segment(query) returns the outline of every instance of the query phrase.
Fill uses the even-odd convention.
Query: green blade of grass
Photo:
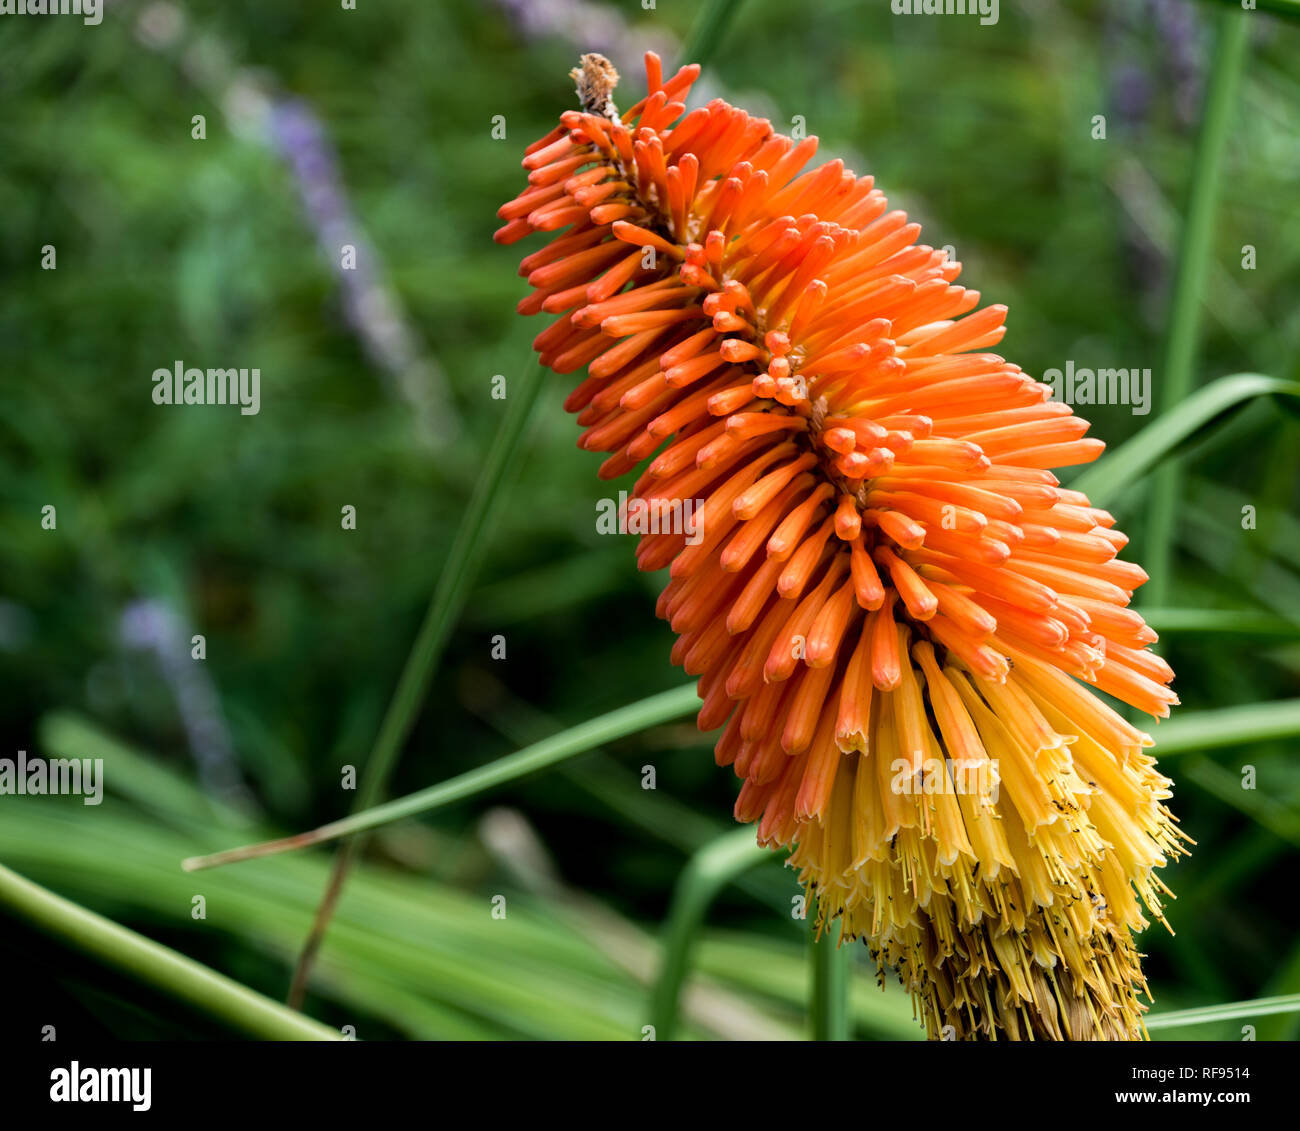
[[[1300,951],[1300,941],[1296,942],[1284,962],[1264,988],[1276,991],[1275,996],[1300,996]],[[1300,1017],[1293,1013],[1285,1015],[1274,1014],[1257,1027],[1257,1040],[1294,1040],[1300,1030]]]
[[[365,1038],[362,1018],[377,1017],[411,1035],[454,1039],[467,1021],[497,1038],[606,1040],[629,1038],[644,1020],[644,993],[589,945],[554,921],[544,908],[512,895],[508,920],[481,914],[487,894],[459,890],[424,876],[404,875],[358,862],[356,880],[331,931],[331,948],[320,956],[317,990],[358,1022],[358,1034]],[[193,922],[188,915],[195,882],[173,866],[186,838],[130,815],[98,814],[89,822],[71,805],[18,806],[0,825],[0,854],[42,881],[76,893],[79,900],[114,906],[175,931],[194,930],[207,942],[218,919],[222,930],[275,965],[292,958],[297,942],[312,920],[314,897],[326,875],[328,859],[319,853],[282,856],[238,873],[217,871],[204,875],[201,888],[211,915],[206,923]],[[375,985],[387,987],[389,993],[370,994]],[[417,1016],[405,1011],[415,1001]]]
[[[612,740],[689,713],[698,702],[694,685],[688,685],[647,698],[579,725],[458,777],[305,833],[184,860],[183,868],[195,871],[327,843],[446,806],[550,766]],[[1300,733],[1300,699],[1186,714],[1160,727],[1160,753],[1167,754],[1258,741]]]
[[[734,932],[712,932],[703,939],[696,954],[696,966],[715,979],[744,990],[752,1001],[771,997],[806,1020],[808,997],[807,942],[805,937],[794,943],[775,944],[752,935]],[[912,1001],[904,988],[891,980],[878,986],[873,978],[852,979],[849,989],[850,1022],[857,1032],[870,1039],[920,1041],[926,1038],[914,1015]],[[775,955],[789,949],[791,961],[774,962]]]
[[[1266,703],[1192,712],[1181,712],[1155,729],[1156,744],[1154,751],[1159,757],[1254,743],[1300,735],[1300,698]]]
[[[696,63],[703,65],[712,59],[740,5],[743,0],[711,0],[696,20],[687,39],[683,45],[681,62],[685,64]]]
[[[612,957],[589,935],[558,911],[552,901],[494,883],[461,888],[423,872],[408,873],[360,861],[318,966],[313,988],[335,1017],[355,1023],[360,1039],[370,1037],[373,1020],[415,1039],[479,1039],[638,1040],[647,1021],[646,994],[652,968],[643,977]],[[272,982],[311,921],[314,898],[326,875],[328,856],[315,852],[281,855],[248,869],[211,871],[202,875],[200,888],[174,864],[194,835],[219,836],[229,832],[210,818],[178,830],[119,797],[90,815],[78,800],[5,805],[0,798],[0,857],[32,878],[115,918],[141,919],[170,932],[187,932],[209,946],[214,927],[239,945],[239,967]],[[803,947],[760,936],[747,945],[743,972],[721,963],[729,976],[720,979],[711,944],[716,932],[703,934],[697,964],[729,994],[743,994],[757,1012],[755,1035],[781,1028],[794,1040],[807,993]],[[902,1031],[911,1011],[904,998],[884,1004],[865,998],[864,1030],[885,1035],[876,1017]],[[678,1037],[695,1040],[710,1034],[695,1010],[683,1015]],[[499,920],[483,913],[492,892],[507,892],[510,915]],[[204,923],[190,919],[191,898],[202,890],[211,913]]]
[[[562,765],[557,772],[623,820],[689,855],[711,843],[732,825],[729,816],[725,822],[702,814],[681,801],[663,793],[651,798],[635,776],[630,777],[613,756],[595,747],[580,767]],[[476,682],[473,711],[518,747],[529,745],[555,733],[559,725],[543,712],[510,693],[502,684],[486,678]],[[788,908],[791,885],[789,876],[769,871],[758,875],[747,872],[734,878],[735,885],[754,898],[774,908]]]
[[[1185,397],[1098,463],[1075,478],[1070,484],[1072,488],[1085,492],[1096,506],[1107,507],[1126,488],[1140,479],[1215,418],[1255,398],[1266,396],[1281,396],[1300,400],[1300,384],[1260,374],[1240,373],[1221,378]]]
[[[1201,634],[1295,638],[1300,635],[1300,627],[1269,613],[1230,609],[1154,608],[1142,607],[1137,610],[1151,628],[1162,634],[1192,633]]]
[[[1153,1015],[1146,1019],[1146,1028],[1154,1030],[1287,1013],[1300,1012],[1300,993],[1282,996],[1221,1004],[1214,1006],[1175,1011]]]
[[[276,1040],[326,1041],[343,1039],[340,1034],[174,951],[82,907],[0,866],[0,906],[78,949],[256,1038]]]
[[[1264,791],[1244,788],[1240,774],[1206,757],[1198,755],[1186,760],[1179,766],[1179,780],[1192,782],[1211,795],[1250,818],[1259,825],[1300,850],[1300,812]]]
[[[745,827],[730,832],[712,841],[694,854],[678,878],[665,927],[662,964],[652,992],[651,1015],[657,1040],[673,1040],[676,1031],[682,988],[689,970],[691,952],[710,903],[726,884],[754,865],[772,856],[771,851],[757,846],[753,829]]]
[[[518,447],[543,382],[544,366],[534,365],[507,401],[506,417],[495,437],[456,534],[424,618],[362,772],[352,813],[370,809],[385,795],[402,748],[410,734],[453,627],[463,606],[484,548],[485,537],[500,501],[508,472],[516,465]],[[288,996],[291,1005],[302,1005],[311,966],[342,893],[354,854],[359,850],[359,841],[349,841],[336,856],[314,923],[295,968]]]
[[[695,687],[691,684],[655,695],[565,730],[559,734],[439,784],[304,833],[182,861],[185,871],[195,871],[313,846],[348,837],[460,801],[555,764],[607,742],[692,712],[699,705]]]
[[[508,470],[517,462],[519,443],[540,390],[545,369],[536,364],[507,399],[506,417],[495,437],[460,523],[422,624],[380,728],[358,788],[354,811],[370,808],[385,791],[403,742],[409,735],[417,713],[462,606],[484,546],[485,536],[500,501]]]
[[[1152,429],[1181,408],[1193,386],[1193,371],[1200,343],[1200,316],[1213,249],[1213,232],[1224,156],[1249,42],[1250,12],[1222,10],[1218,13],[1216,42],[1193,163],[1185,216],[1180,242],[1162,369],[1163,400],[1162,415]],[[1146,567],[1150,576],[1148,598],[1158,605],[1165,602],[1169,585],[1177,511],[1182,489],[1181,470],[1176,464],[1163,468],[1154,482],[1145,535]]]

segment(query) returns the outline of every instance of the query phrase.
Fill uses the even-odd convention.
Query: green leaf
[[[518,381],[508,397],[505,418],[492,443],[436,585],[426,615],[404,667],[363,774],[354,809],[359,811],[372,805],[384,794],[402,746],[411,730],[447,640],[463,606],[483,550],[490,523],[500,505],[511,470],[517,465],[519,444],[543,381],[544,368],[539,363]]]
[[[1229,609],[1163,608],[1138,608],[1146,623],[1162,635],[1180,633],[1293,638],[1300,636],[1300,627],[1274,615],[1255,611]]]
[[[0,904],[39,928],[99,960],[137,978],[259,1039],[328,1041],[342,1039],[340,1034],[174,951],[82,907],[0,866]]]
[[[1219,190],[1233,117],[1238,105],[1237,93],[1250,45],[1248,16],[1245,12],[1220,10],[1215,21],[1215,43],[1191,169],[1186,211],[1181,233],[1161,367],[1162,387],[1161,422],[1184,404],[1194,384],[1194,372],[1201,339],[1200,324],[1213,250]],[[1161,467],[1153,482],[1144,534],[1147,566],[1151,578],[1148,596],[1154,603],[1164,603],[1169,585],[1177,511],[1182,498],[1182,469],[1176,462]]]
[[[703,10],[693,26],[691,32],[682,49],[681,62],[685,64],[707,64],[713,57],[727,29],[741,4],[741,0],[711,0]]]
[[[699,705],[694,683],[641,700],[570,728],[561,733],[454,778],[305,833],[185,860],[182,866],[190,872],[322,844],[347,837],[461,801],[560,762],[610,741],[692,712]]]
[[[1262,827],[1296,848],[1300,848],[1300,813],[1265,791],[1244,788],[1239,774],[1204,756],[1196,756],[1179,765],[1179,781],[1191,781],[1225,804],[1249,817]]]
[[[1176,1011],[1149,1016],[1146,1020],[1147,1030],[1157,1030],[1229,1020],[1254,1018],[1276,1014],[1300,1012],[1300,993],[1282,996],[1229,1003],[1214,1006]]]
[[[1160,757],[1210,749],[1235,746],[1300,735],[1300,698],[1274,702],[1179,713],[1154,729],[1155,753]]]
[[[673,896],[665,928],[662,963],[652,996],[651,1013],[657,1040],[671,1040],[675,1036],[682,988],[689,970],[690,955],[709,905],[725,885],[756,864],[772,858],[772,851],[757,846],[753,829],[747,826],[727,833],[706,845],[694,854],[680,875]]]
[[[1260,374],[1242,373],[1221,378],[1200,389],[1152,422],[1094,466],[1086,470],[1071,482],[1071,488],[1085,492],[1096,506],[1107,507],[1124,489],[1140,479],[1180,446],[1199,433],[1213,420],[1248,401],[1265,395],[1300,399],[1300,384]]]

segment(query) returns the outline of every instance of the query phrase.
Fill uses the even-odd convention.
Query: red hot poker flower
[[[648,96],[620,117],[611,100],[617,74],[604,58],[588,55],[575,73],[583,106],[525,152],[528,188],[501,209],[501,244],[546,232],[550,242],[521,261],[532,291],[519,311],[559,315],[535,340],[542,362],[558,373],[588,372],[566,401],[585,428],[579,446],[608,454],[599,474],[609,480],[646,463],[632,495],[645,507],[697,506],[695,528],[645,534],[637,550],[639,568],[670,570],[657,610],[678,635],[672,658],[699,680],[701,730],[722,729],[715,756],[743,779],[735,816],[757,824],[760,843],[794,848],[790,859],[817,900],[819,930],[838,917],[842,939],[860,937],[909,987],[929,1035],[1097,1040],[1141,1037],[1144,982],[1131,934],[1162,913],[1157,868],[1184,849],[1145,735],[1092,693],[1093,687],[1160,718],[1175,701],[1169,666],[1146,649],[1157,637],[1127,605],[1147,574],[1117,556],[1127,542],[1110,515],[1060,483],[1049,469],[1093,461],[1104,446],[1050,389],[995,353],[1007,310],[956,284],[961,265],[919,240],[920,228],[837,160],[805,172],[818,141],[796,141],[721,100],[684,112],[696,65],[665,80],[654,54],[646,55]]]

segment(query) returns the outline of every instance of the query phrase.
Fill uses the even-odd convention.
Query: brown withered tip
[[[619,73],[608,59],[597,53],[585,53],[580,60],[580,66],[572,69],[570,75],[577,85],[577,93],[584,109],[588,112],[610,117],[615,117],[612,94],[619,81]]]

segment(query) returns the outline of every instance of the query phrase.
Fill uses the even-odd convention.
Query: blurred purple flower
[[[218,694],[203,662],[191,657],[191,630],[175,612],[159,600],[145,599],[133,602],[122,612],[119,628],[121,638],[128,647],[145,651],[153,655],[175,702],[196,765],[201,787],[211,796],[246,811],[256,808],[253,796],[244,783],[226,724],[221,712]]]
[[[443,372],[420,344],[398,296],[386,282],[382,261],[351,208],[336,153],[322,122],[304,99],[273,93],[265,76],[233,63],[223,43],[208,31],[188,33],[186,12],[167,0],[158,0],[141,9],[136,24],[136,37],[151,50],[174,57],[182,73],[224,111],[232,131],[267,144],[285,161],[296,183],[305,216],[339,284],[346,323],[358,337],[368,358],[395,382],[399,394],[410,405],[421,439],[433,447],[457,432],[457,419]],[[342,261],[344,245],[355,247],[355,267],[344,268]]]

